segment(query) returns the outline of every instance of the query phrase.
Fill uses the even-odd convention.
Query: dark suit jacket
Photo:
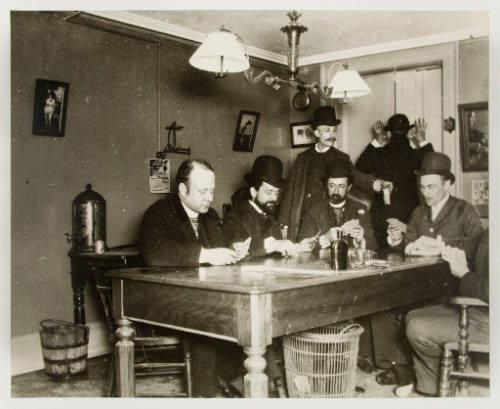
[[[482,233],[477,250],[476,249],[475,261],[473,270],[463,276],[460,282],[460,291],[463,296],[474,297],[480,298],[489,303],[489,230],[487,230]]]
[[[140,229],[140,247],[142,256],[147,266],[198,266],[201,247],[207,248],[222,247],[224,242],[217,213],[211,207],[207,213],[199,215],[199,240],[195,235],[189,219],[177,195],[171,195],[154,203],[148,208],[143,217]]]
[[[432,222],[431,213],[431,208],[423,204],[419,205],[413,212],[410,218],[407,228],[407,232],[404,236],[404,243],[405,245],[414,241],[423,235],[435,238],[440,234],[444,242],[448,245],[463,249],[466,253],[469,262],[469,266],[473,265],[475,251],[483,230],[478,213],[472,205],[451,195],[438,214],[435,220]]]
[[[290,240],[295,241],[297,237],[300,227],[302,215],[304,211],[304,204],[306,192],[306,183],[309,165],[311,160],[314,155],[314,146],[306,151],[299,154],[292,169],[291,175],[284,192],[280,208],[279,222],[284,225],[288,226],[288,235]],[[372,192],[375,178],[365,174],[354,167],[350,159],[349,155],[333,147],[323,154],[328,156],[327,161],[345,160],[350,164],[354,178],[353,186],[361,189],[366,192]],[[319,179],[314,182],[323,186],[323,182]],[[324,198],[327,198],[325,193]]]
[[[342,223],[336,226],[334,222],[329,216],[329,204],[328,200],[322,200],[309,209],[305,211],[300,231],[297,239],[299,240],[316,235],[320,230],[322,235],[327,232],[331,227],[341,227],[343,223],[353,219],[359,219],[360,224],[364,230],[364,236],[367,249],[377,249],[369,212],[366,206],[354,200],[347,198],[344,208],[345,208]],[[349,244],[352,245],[352,239],[348,238]]]
[[[276,218],[272,215],[265,216],[258,213],[247,200],[238,203],[227,215],[224,220],[223,231],[226,246],[230,247],[233,243],[243,241],[250,237],[252,238],[249,251],[252,256],[260,256],[266,254],[263,245],[264,239],[271,236],[278,240],[282,239],[281,231]]]

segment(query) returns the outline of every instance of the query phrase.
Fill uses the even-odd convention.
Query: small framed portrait
[[[66,116],[68,101],[69,83],[48,80],[38,79],[36,80],[33,125],[32,133],[35,135],[41,135],[61,137],[64,136]]]
[[[233,144],[233,150],[236,151],[252,152],[255,140],[260,113],[242,110],[239,114],[237,122],[235,136]]]
[[[291,143],[292,148],[298,148],[309,147],[314,145],[316,141],[311,121],[305,121],[301,122],[290,123],[290,127]]]
[[[463,104],[459,105],[460,135],[460,142],[463,172],[488,171],[489,136],[488,113],[488,102],[479,102],[477,103]]]

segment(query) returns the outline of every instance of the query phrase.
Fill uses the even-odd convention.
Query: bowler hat
[[[339,160],[334,160],[327,163],[325,167],[324,173],[322,179],[325,184],[330,178],[341,178],[345,177],[348,179],[348,183],[352,185],[353,177],[351,166],[346,160],[342,159],[337,159]]]
[[[341,120],[336,118],[335,109],[331,106],[322,106],[314,111],[312,124],[314,129],[321,125],[336,126],[341,123]]]
[[[455,181],[455,177],[451,170],[451,160],[446,154],[438,152],[429,152],[423,157],[421,167],[420,169],[415,171],[416,175],[420,176],[432,174],[436,174],[444,176],[446,179],[450,180],[452,185]]]
[[[256,158],[253,164],[251,173],[245,175],[244,179],[250,184],[254,181],[257,180],[263,181],[275,187],[282,189],[286,185],[286,180],[282,178],[282,174],[283,168],[281,160],[276,157],[267,155],[263,155]]]
[[[407,131],[415,126],[414,124],[410,125],[409,121],[406,115],[402,114],[395,114],[389,118],[388,122],[386,126],[384,126],[384,131],[396,131],[398,130],[403,131]]]

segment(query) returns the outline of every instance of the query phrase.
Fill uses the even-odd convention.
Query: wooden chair
[[[192,397],[191,358],[189,344],[184,338],[173,335],[168,335],[158,334],[158,328],[150,325],[136,325],[136,335],[134,340],[136,359],[134,366],[136,377],[170,375],[176,373],[182,373],[185,378],[185,392],[177,394],[145,394],[136,396],[167,396]],[[96,288],[102,304],[109,330],[109,341],[113,344],[116,342],[115,333],[116,328],[112,314],[112,296],[110,283],[106,282],[102,275],[94,272],[94,276],[96,284]],[[115,355],[113,351],[111,358],[110,366],[108,372],[108,380],[106,388],[106,396],[113,396],[115,388]],[[182,360],[163,362],[168,351],[170,351],[182,356]]]
[[[469,307],[488,307],[488,304],[481,300],[476,298],[464,297],[454,297],[450,299],[450,304],[456,305],[460,308],[458,342],[448,342],[444,344],[441,362],[439,389],[439,397],[454,396],[456,389],[462,394],[466,393],[467,387],[467,380],[480,380],[489,381],[489,373],[479,372],[476,366],[470,359],[469,352],[489,354],[489,344],[487,339],[482,343],[471,343],[467,340],[469,335],[468,328],[469,324],[468,317],[468,311]],[[451,378],[457,378],[456,386],[452,388]],[[453,351],[457,351],[457,359],[454,366]]]

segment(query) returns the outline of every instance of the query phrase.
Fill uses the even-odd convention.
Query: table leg
[[[116,371],[116,387],[117,395],[121,397],[135,397],[135,384],[134,361],[134,346],[133,337],[135,332],[131,326],[132,322],[126,319],[121,318],[116,320],[118,328],[116,330],[116,336],[118,340],[115,345]]]
[[[263,372],[266,366],[266,362],[264,355],[266,351],[266,346],[261,347],[245,347],[244,351],[248,358],[243,362],[248,372],[244,377],[244,389],[245,397],[250,397],[268,398],[268,376]]]
[[[85,316],[84,299],[84,285],[73,285],[73,294],[74,316],[74,324],[85,324],[86,322]]]

